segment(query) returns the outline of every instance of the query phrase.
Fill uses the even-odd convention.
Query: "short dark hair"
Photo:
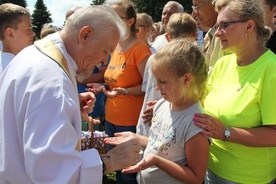
[[[21,17],[21,16],[28,15],[26,16],[30,16],[30,14],[26,8],[10,3],[5,3],[1,5],[0,6],[0,40],[2,40],[5,38],[4,33],[5,29],[8,27],[12,27],[13,29],[17,29],[17,25],[22,22]]]
[[[271,11],[272,11],[272,10],[276,5],[276,1],[274,0],[263,0],[265,4],[269,6]]]

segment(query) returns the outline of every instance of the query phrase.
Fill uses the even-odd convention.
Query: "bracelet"
[[[129,91],[128,92],[128,88],[125,88],[124,93],[124,95],[128,95]]]
[[[99,84],[107,89],[105,90],[110,90],[109,85],[105,83],[101,83]]]

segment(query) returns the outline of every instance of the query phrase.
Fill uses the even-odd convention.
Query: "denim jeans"
[[[218,176],[210,170],[209,169],[206,171],[206,175],[205,179],[204,184],[238,184],[238,183],[227,180],[222,178]],[[274,184],[275,180],[274,180],[269,183],[270,184]]]
[[[114,137],[114,134],[118,132],[130,131],[134,133],[136,133],[136,126],[118,126],[111,123],[106,120],[105,121],[105,133],[110,137]],[[136,177],[137,173],[129,174],[122,174],[121,171],[116,171],[116,183],[119,184],[137,184],[137,182]],[[111,150],[111,149],[115,147],[111,145],[107,145],[107,151]]]

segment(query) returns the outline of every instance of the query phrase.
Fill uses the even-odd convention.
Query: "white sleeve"
[[[93,149],[89,149],[91,150],[87,150],[80,152],[82,159],[84,161],[82,164],[80,174],[80,184],[85,183],[97,184],[102,183],[102,175],[103,177],[102,168],[102,163],[97,150]],[[92,178],[90,177],[93,176]]]
[[[73,103],[76,101],[69,98],[65,98],[61,96],[36,105],[36,109],[27,117],[25,118],[23,138],[23,148],[25,160],[25,167],[27,174],[33,183],[88,183],[97,184],[102,182],[102,164],[98,152],[93,149],[81,152],[75,150],[79,136],[77,132],[80,128],[79,110],[78,106]]]

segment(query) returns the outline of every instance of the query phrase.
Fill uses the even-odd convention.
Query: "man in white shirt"
[[[167,24],[169,21],[170,16],[175,13],[183,13],[184,11],[184,10],[183,6],[179,3],[175,1],[169,1],[164,7],[162,13],[161,19],[162,25],[165,31],[165,33],[155,38],[154,42],[152,45],[153,54],[155,53],[161,48],[168,43],[168,34],[166,33],[167,31]]]
[[[152,54],[148,60],[146,65],[143,77],[142,89],[145,93],[145,95],[143,103],[136,128],[136,133],[144,136],[148,136],[152,118],[153,114],[153,109],[156,102],[162,98],[160,91],[156,90],[157,82],[152,73],[151,68],[151,63],[153,62],[155,54]],[[169,36],[169,40],[182,39],[186,39],[195,42],[197,34],[197,26],[196,22],[193,17],[186,13],[174,13],[171,17],[168,23],[167,28],[167,32]]]
[[[88,92],[78,95],[75,76],[84,70],[88,71],[96,65],[100,65],[103,60],[114,50],[125,29],[124,23],[113,10],[105,6],[89,6],[78,11],[69,17],[65,26],[60,32],[51,35],[22,50],[7,67],[0,78],[0,179],[0,183],[90,183],[97,184],[102,183],[102,176],[107,173],[125,168],[137,162],[140,148],[137,141],[132,140],[118,146],[100,157],[97,151],[93,149],[78,152],[79,146],[76,146],[81,137],[81,121],[80,108],[82,113],[87,115],[92,110],[95,100],[93,93]]]

